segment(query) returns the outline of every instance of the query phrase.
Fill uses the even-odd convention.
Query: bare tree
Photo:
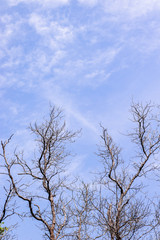
[[[27,203],[30,216],[40,223],[44,231],[44,237],[51,240],[63,239],[65,235],[65,228],[68,223],[68,212],[69,197],[66,193],[67,190],[65,168],[69,163],[67,159],[70,155],[66,148],[70,142],[73,142],[78,132],[72,132],[66,129],[66,125],[63,119],[61,110],[53,107],[50,112],[49,119],[38,125],[37,123],[30,125],[30,131],[34,134],[38,149],[35,153],[32,161],[28,161],[24,160],[23,153],[21,154],[15,153],[15,157],[12,161],[7,158],[6,149],[10,140],[1,143],[3,152],[2,155],[11,181],[16,195],[22,200]],[[19,173],[16,177],[14,174],[12,168]],[[22,177],[20,180],[17,176]]]
[[[6,228],[5,223],[6,219],[10,218],[11,216],[15,214],[15,210],[16,208],[14,200],[13,202],[14,195],[14,191],[12,183],[8,177],[7,170],[5,165],[3,161],[3,155],[1,152],[0,154],[1,159],[0,164],[0,173],[1,177],[3,176],[2,180],[1,181],[3,180],[3,184],[1,184],[0,195],[0,239],[6,240],[9,239],[13,239],[13,235],[11,233],[11,229],[16,226],[7,226]],[[10,140],[11,139],[8,139],[8,143]]]
[[[28,211],[24,214],[31,217],[39,222],[46,239],[55,240],[65,239],[89,240],[103,239],[120,240],[131,240],[148,239],[159,240],[159,231],[157,227],[160,225],[159,210],[157,206],[152,207],[152,201],[143,195],[143,189],[144,183],[148,181],[145,177],[155,169],[157,164],[155,160],[160,148],[159,120],[157,115],[153,113],[154,107],[149,104],[144,105],[140,104],[133,104],[131,108],[132,116],[132,121],[135,126],[132,132],[127,135],[134,144],[136,153],[130,160],[124,161],[122,157],[122,149],[114,143],[106,128],[102,127],[101,144],[99,148],[98,155],[103,163],[103,170],[98,175],[95,182],[92,186],[83,182],[77,186],[69,183],[65,168],[69,166],[68,159],[71,155],[67,150],[70,142],[71,144],[78,133],[67,130],[61,111],[53,106],[50,112],[49,119],[44,121],[40,124],[30,125],[29,129],[35,137],[37,147],[30,161],[25,159],[24,154],[15,152],[13,158],[9,158],[7,154],[7,147],[11,140],[12,136],[6,142],[1,142],[2,150],[1,156],[4,162],[4,166],[10,179],[10,191],[6,191],[6,199],[2,208],[2,220],[10,214],[11,208],[7,209],[8,203],[13,190],[18,197],[28,205]]]
[[[155,166],[153,161],[156,155],[160,150],[160,138],[159,125],[157,117],[153,112],[154,108],[149,104],[144,105],[140,104],[133,104],[131,108],[132,116],[132,120],[135,125],[133,132],[128,134],[134,144],[136,144],[136,157],[127,164],[123,161],[120,148],[113,141],[106,128],[102,127],[102,144],[99,149],[99,155],[103,163],[103,170],[100,174],[99,183],[99,192],[97,198],[93,203],[95,210],[94,220],[101,232],[101,238],[106,239],[117,240],[126,239],[124,240],[136,239],[134,240],[143,239],[152,239],[151,234],[157,225],[159,223],[152,216],[152,211],[151,202],[143,197],[142,193],[144,178],[148,172],[154,170]]]
[[[4,195],[2,196],[1,194],[1,204],[0,208],[1,206],[0,215],[0,223],[1,225],[3,221],[4,222],[6,219],[14,214],[14,210],[13,206],[10,206],[9,204],[13,195],[13,190],[12,185],[10,182],[8,188],[6,187],[8,186],[3,186],[3,191]],[[2,192],[1,193],[2,195]]]
[[[93,210],[92,201],[94,196],[94,192],[91,187],[90,184],[86,184],[86,183],[82,181],[78,181],[72,189],[72,200],[70,206],[70,212],[71,218],[69,222],[69,230],[68,239],[79,240],[95,240],[94,235],[93,216]]]

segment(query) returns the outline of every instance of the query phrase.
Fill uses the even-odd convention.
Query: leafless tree
[[[101,239],[119,240],[123,239],[125,240],[151,239],[152,234],[158,224],[155,218],[152,218],[152,211],[151,202],[142,195],[143,184],[147,173],[155,169],[156,165],[154,161],[156,156],[160,150],[160,134],[157,116],[153,113],[154,107],[149,104],[143,105],[134,103],[131,108],[132,116],[132,120],[135,126],[132,133],[127,134],[136,146],[136,157],[130,161],[127,166],[126,162],[122,159],[121,148],[115,144],[112,138],[109,134],[106,128],[102,127],[102,137],[101,135],[102,142],[98,154],[103,163],[103,170],[100,174],[99,183],[99,192],[97,198],[93,203],[95,210],[94,220],[101,232]]]
[[[11,239],[13,239],[14,236],[11,233],[12,228],[16,226],[5,226],[5,221],[13,215],[15,214],[15,210],[16,208],[14,200],[14,191],[12,183],[8,177],[7,170],[3,160],[3,155],[4,154],[0,153],[0,169],[1,183],[2,181],[0,192],[0,239],[6,240]],[[9,138],[8,143],[10,140]]]
[[[0,215],[0,224],[6,220],[6,219],[14,214],[14,210],[13,206],[10,206],[9,203],[10,202],[13,195],[13,191],[12,184],[9,183],[8,189],[7,186],[3,186],[3,191],[4,195],[2,196],[1,194],[1,204],[0,208],[1,206]],[[1,193],[2,195],[2,192]]]
[[[94,192],[91,187],[90,184],[86,184],[86,183],[82,181],[78,181],[72,189],[72,200],[70,206],[70,210],[71,218],[69,222],[69,230],[68,239],[71,240],[71,239],[76,240],[94,240],[94,230],[93,221],[92,217],[93,211],[92,201],[94,196]]]
[[[67,160],[71,153],[66,150],[70,142],[74,142],[77,132],[72,132],[66,129],[66,125],[63,119],[62,111],[54,107],[50,111],[49,119],[38,125],[37,123],[30,125],[30,131],[34,134],[38,149],[34,154],[32,161],[26,161],[22,154],[15,153],[14,159],[10,160],[7,156],[6,151],[7,146],[10,140],[1,143],[3,152],[1,156],[3,157],[12,185],[17,196],[22,200],[27,203],[30,216],[39,222],[44,231],[44,236],[46,239],[55,240],[63,239],[65,236],[65,228],[68,223],[68,205],[70,200],[66,193],[68,187],[66,184],[66,177],[65,171],[66,167],[69,163]],[[17,176],[14,175],[13,170],[18,172]],[[17,177],[23,177],[20,179]]]
[[[135,153],[134,158],[129,155],[130,160],[124,161],[121,148],[114,143],[106,128],[102,127],[101,144],[99,148],[98,155],[103,163],[103,170],[97,174],[95,183],[91,185],[83,182],[73,184],[69,184],[65,168],[69,166],[68,160],[71,155],[67,150],[70,143],[74,142],[77,132],[72,132],[67,130],[61,111],[53,106],[50,112],[49,119],[44,121],[40,124],[30,125],[29,129],[35,137],[37,147],[30,161],[25,159],[24,154],[15,151],[13,159],[7,155],[7,147],[11,140],[12,136],[6,141],[1,142],[2,151],[1,156],[11,184],[10,191],[7,190],[6,199],[2,208],[2,218],[9,216],[10,207],[7,211],[7,207],[13,189],[15,194],[28,206],[28,210],[25,215],[31,217],[39,222],[46,239],[55,240],[94,240],[98,239],[125,240],[137,240],[142,239],[155,240],[159,240],[159,231],[157,227],[160,225],[159,208],[156,204],[152,207],[152,199],[144,197],[143,188],[144,184],[148,181],[145,177],[157,168],[156,158],[158,155],[160,148],[159,120],[158,115],[154,114],[154,107],[149,104],[144,105],[140,104],[133,104],[131,108],[132,116],[132,121],[135,126],[132,131],[127,135],[131,140],[134,146]]]
[[[3,194],[1,190],[1,200],[0,221],[0,238],[1,240],[5,240],[12,239],[13,236],[11,236],[9,229],[10,228],[4,225],[6,219],[10,217],[14,214],[14,209],[13,204],[10,204],[12,198],[13,190],[12,186],[10,183],[8,189],[7,186],[3,186],[4,189]]]

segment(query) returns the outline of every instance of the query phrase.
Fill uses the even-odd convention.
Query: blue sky
[[[84,177],[90,171],[97,167],[96,156],[92,153],[96,152],[96,145],[99,141],[100,130],[99,126],[100,122],[110,130],[116,140],[122,143],[126,142],[119,133],[125,131],[129,125],[129,115],[128,111],[132,100],[144,102],[150,100],[156,103],[160,102],[160,0],[154,0],[39,0],[0,0],[0,103],[0,131],[2,140],[15,133],[13,147],[19,145],[28,151],[33,149],[32,140],[26,128],[30,122],[40,119],[48,112],[50,103],[62,107],[64,110],[68,126],[74,130],[82,128],[82,135],[73,149],[78,155],[72,160],[71,172],[81,173]],[[35,239],[29,232],[25,232],[18,228],[19,240]],[[31,223],[26,221],[26,225]],[[39,235],[36,239],[40,239]]]

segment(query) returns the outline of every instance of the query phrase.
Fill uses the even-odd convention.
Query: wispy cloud
[[[144,16],[149,13],[155,10],[160,10],[160,4],[159,0],[140,0],[142,1],[134,0],[135,1],[129,0],[114,0],[116,1],[108,0],[98,0],[100,1],[94,0],[78,0],[78,2],[87,6],[91,6],[92,7],[96,5],[100,7],[106,12],[112,14],[114,14],[115,18],[114,19],[121,17],[122,18],[127,17],[131,19],[138,18],[136,17]]]
[[[96,145],[99,141],[100,130],[99,121],[106,127],[117,142],[128,147],[128,142],[122,139],[120,132],[124,133],[127,127],[130,127],[128,109],[132,98],[142,101],[151,99],[159,103],[160,99],[159,91],[160,87],[160,72],[159,66],[160,62],[160,0],[154,0],[42,0],[3,0],[1,5],[0,28],[0,115],[1,137],[5,139],[12,133],[16,133],[13,142],[12,149],[17,145],[26,149],[28,158],[34,147],[33,142],[26,128],[30,122],[41,121],[48,112],[49,108],[49,103],[54,104],[64,109],[67,125],[72,130],[82,129],[82,135],[73,148],[78,155],[73,160],[68,173],[71,174],[82,170],[84,175],[88,176],[88,169],[92,171],[98,165],[93,154],[96,150]],[[19,239],[23,240],[27,237],[23,233]]]
[[[135,1],[127,0],[115,0],[114,2],[109,0],[107,1],[103,1],[104,6],[106,11],[115,14],[126,14],[128,17],[133,18],[144,16],[154,10],[160,10],[160,2],[157,0],[144,0],[140,1],[136,0]]]
[[[52,100],[58,104],[65,106],[68,112],[84,126],[96,132],[95,124],[91,121],[81,112],[76,104],[79,100],[78,96],[66,94],[67,91],[81,91],[86,88],[97,88],[110,81],[112,74],[117,71],[116,61],[120,61],[117,64],[120,70],[124,64],[128,64],[128,59],[132,57],[132,49],[136,49],[136,54],[141,54],[154,51],[160,47],[159,37],[160,33],[158,22],[157,20],[147,25],[149,30],[144,29],[144,24],[148,23],[149,20],[144,19],[145,22],[138,20],[139,26],[136,20],[128,24],[126,16],[133,19],[139,17],[143,17],[154,10],[159,11],[159,2],[155,0],[151,1],[130,1],[124,0],[114,1],[79,0],[79,4],[97,7],[88,17],[86,22],[80,22],[80,14],[72,23],[70,15],[63,16],[63,20],[53,14],[50,10],[47,15],[43,12],[39,11],[35,12],[28,12],[24,17],[19,14],[5,14],[1,16],[1,22],[4,27],[1,30],[1,50],[0,55],[3,60],[1,66],[2,71],[1,76],[1,84],[4,88],[15,87],[23,89],[29,89],[33,94],[37,94],[37,87],[41,90],[48,81],[53,83],[48,85],[49,93],[42,94],[46,100]],[[45,1],[46,5],[60,6],[68,4],[72,1]],[[10,5],[18,5],[20,1],[9,0]],[[35,3],[35,1],[28,1],[22,0],[21,2],[28,4]],[[43,1],[37,1],[37,4],[43,8]],[[112,21],[114,16],[114,20],[118,17],[121,21]],[[127,49],[130,49],[130,54],[127,54]],[[56,14],[60,17],[60,11]],[[148,38],[151,33],[152,37]],[[97,13],[99,17],[95,17]]]
[[[70,0],[48,0],[42,1],[44,0],[7,0],[10,6],[15,6],[21,3],[29,4],[33,3],[41,5],[43,7],[51,7],[56,8],[54,7],[62,6],[68,4]]]
[[[69,41],[72,41],[73,37],[73,30],[71,26],[65,26],[61,25],[57,22],[49,19],[48,18],[41,15],[35,14],[31,14],[29,21],[30,25],[35,28],[35,29],[37,33],[38,34],[44,37],[46,41],[47,39],[49,40],[45,43],[47,44],[49,43],[52,49],[56,48],[61,44],[65,44]]]

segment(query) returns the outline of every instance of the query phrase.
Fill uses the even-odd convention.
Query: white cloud
[[[21,3],[29,4],[34,3],[42,6],[43,7],[48,7],[46,8],[50,7],[53,8],[61,6],[68,4],[70,0],[8,0],[9,5],[11,6],[15,6]]]
[[[24,62],[23,49],[21,45],[16,43],[19,39],[22,43],[23,35],[25,33],[23,33],[21,28],[25,21],[24,19],[18,17],[18,18],[12,15],[6,14],[5,14],[0,17],[0,22],[1,26],[0,31],[0,40],[1,38],[0,47],[0,57],[1,63],[0,67],[2,71],[1,70],[1,74],[5,72],[5,70],[7,75],[14,69],[12,68],[14,68],[18,67],[22,62],[22,58]],[[11,80],[9,75],[7,80],[7,82],[11,83],[15,77],[11,76],[12,80]],[[7,84],[4,85],[8,85],[8,83]]]
[[[79,87],[80,86],[89,86],[94,88],[101,85],[102,83],[106,82],[111,75],[114,71],[112,70],[108,70],[108,66],[115,60],[119,53],[121,49],[113,46],[112,48],[109,48],[105,50],[100,50],[96,51],[90,56],[88,58],[80,59],[71,63],[70,64],[70,69],[72,69],[66,72],[73,72],[72,67],[74,65],[75,76],[84,74],[83,77],[79,78],[77,82]]]
[[[36,14],[33,14],[30,16],[29,23],[35,29],[37,33],[43,37],[44,37],[45,41],[45,42],[48,46],[48,43],[52,49],[54,49],[58,47],[71,41],[72,41],[73,37],[73,30],[72,26],[61,25],[61,24],[55,21],[52,21],[46,17]]]
[[[0,75],[0,88],[8,88],[15,85],[16,83],[17,85],[17,80],[11,76],[9,75],[11,74],[6,74],[6,76]]]
[[[138,29],[140,33],[135,35],[131,37],[130,42],[134,48],[136,48],[137,51],[144,53],[149,54],[160,48],[160,29],[159,22],[157,21],[153,21],[151,20],[150,22],[149,20],[145,26],[143,25],[139,26]],[[158,51],[157,54],[158,56]]]
[[[72,58],[74,59],[69,58],[67,62],[63,65],[63,68],[57,68],[55,69],[56,77],[63,79],[63,83],[67,85],[77,85],[77,87],[80,87],[89,86],[94,88],[101,85],[102,83],[108,81],[109,76],[115,71],[113,70],[108,70],[108,68],[116,58],[121,50],[121,48],[119,48],[112,46],[114,47],[110,47],[105,50],[95,50],[94,52],[88,51],[88,56],[83,56],[83,53],[81,57],[82,58]]]
[[[93,58],[90,62],[92,63],[90,64],[95,64],[95,65],[99,64],[103,64],[102,63],[107,65],[111,63],[119,53],[120,52],[120,48],[117,48],[113,46],[113,47],[107,49],[103,51],[102,50],[100,51],[95,52],[95,54]]]
[[[79,3],[89,6],[96,6],[94,5],[100,6],[107,12],[115,15],[115,18],[117,18],[121,15],[126,15],[131,18],[133,18],[146,15],[148,13],[153,11],[154,10],[160,10],[160,1],[158,0],[115,0],[78,0]]]
[[[3,51],[6,46],[9,40],[13,34],[16,27],[17,26],[13,24],[12,21],[12,17],[8,15],[4,15],[0,17],[1,28],[0,29],[0,37],[1,41],[0,44],[1,50],[3,47]],[[3,58],[3,54],[1,51],[1,55]]]
[[[92,72],[85,75],[85,78],[82,83],[82,80],[80,83],[81,85],[85,85],[89,86],[93,88],[95,88],[99,86],[105,82],[107,82],[110,77],[112,74],[112,72],[109,72],[107,73],[103,70],[99,70],[101,71],[94,71],[96,72],[92,71]]]
[[[107,1],[103,1],[104,7],[105,5],[105,10],[108,12],[116,14],[126,14],[132,18],[143,16],[148,13],[154,10],[160,9],[160,1],[158,0],[140,0],[142,1],[136,0],[117,0],[113,1],[109,0]]]

